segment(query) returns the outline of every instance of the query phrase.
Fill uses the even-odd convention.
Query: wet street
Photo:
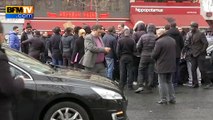
[[[148,93],[143,93],[135,94],[134,91],[126,91],[126,96],[128,97],[129,103],[128,107],[127,112],[129,119],[130,120],[212,120],[213,118],[213,89],[209,89],[207,90],[202,88],[194,89],[183,86],[176,89],[176,99],[177,103],[174,105],[169,104],[167,105],[160,105],[155,102],[159,100],[159,98],[158,89],[155,89],[152,94]]]

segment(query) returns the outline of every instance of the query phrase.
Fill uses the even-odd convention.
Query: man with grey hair
[[[132,83],[133,77],[131,73],[132,73],[133,60],[134,52],[136,51],[135,44],[134,40],[129,36],[131,36],[130,31],[131,30],[125,30],[124,33],[124,37],[121,38],[118,42],[118,44],[116,49],[116,53],[118,57],[119,61],[120,69],[120,78],[119,85],[122,90],[123,90],[125,85],[126,85],[127,81],[127,75],[128,77],[128,89],[131,90],[133,89]]]
[[[161,29],[157,30],[157,32],[158,37],[152,54],[152,58],[155,60],[156,64],[156,73],[158,73],[159,91],[161,100],[157,102],[160,104],[168,104],[166,103],[169,101],[170,104],[174,104],[176,103],[175,98],[174,87],[172,83],[172,76],[176,69],[176,43],[174,39],[166,34],[164,29]],[[167,96],[169,97],[168,101],[167,101]]]

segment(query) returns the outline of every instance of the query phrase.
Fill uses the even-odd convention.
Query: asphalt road
[[[170,105],[160,105],[155,102],[159,100],[159,97],[158,88],[154,89],[153,93],[141,93],[137,94],[132,91],[125,91],[125,93],[127,97],[129,102],[127,110],[127,115],[128,113],[129,120],[213,120],[213,89],[202,89],[201,87],[196,89],[191,88],[183,86],[184,87],[180,87],[176,88],[176,99],[177,103],[174,105],[168,104]]]

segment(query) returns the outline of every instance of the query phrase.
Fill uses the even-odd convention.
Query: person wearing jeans
[[[52,61],[53,65],[63,65],[63,62],[62,53],[60,49],[59,45],[61,41],[61,34],[60,36],[61,29],[59,27],[55,27],[53,31],[54,33],[51,37],[49,43],[49,48],[51,52],[52,57]]]
[[[115,28],[113,27],[109,27],[107,32],[104,36],[103,38],[103,42],[106,48],[107,47],[111,48],[111,50],[105,57],[105,59],[107,64],[107,68],[106,72],[108,73],[106,73],[108,78],[113,79],[114,64],[116,57],[116,47],[117,43],[116,36],[114,34]]]
[[[159,90],[160,96],[161,101],[158,101],[158,104],[167,104],[168,101],[170,104],[174,104],[176,103],[175,96],[174,87],[172,83],[172,76],[173,74],[176,70],[176,43],[174,39],[166,34],[164,29],[160,29],[158,30],[157,31],[157,35],[159,36],[156,40],[155,46],[152,54],[152,58],[156,61],[156,73],[158,73]],[[168,96],[168,100],[167,98]]]
[[[172,81],[173,77],[173,73],[162,73],[158,74],[158,79],[160,86],[159,84],[159,89],[162,102],[167,101],[167,93],[169,97],[169,101],[172,102],[175,100],[174,89]],[[168,90],[168,94],[167,92]]]

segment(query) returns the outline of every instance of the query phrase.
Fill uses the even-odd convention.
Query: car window
[[[14,78],[18,76],[22,76],[26,79],[23,80],[28,80],[32,79],[28,73],[27,75],[27,72],[19,68],[14,66],[11,64],[10,65],[10,69],[12,77]]]
[[[54,70],[50,67],[47,65],[43,64],[40,62],[30,57],[20,53],[12,50],[10,49],[6,49],[6,53],[10,61],[14,61],[18,64],[24,67],[28,68],[34,72],[38,74],[46,75],[44,74],[50,74],[54,73]]]

